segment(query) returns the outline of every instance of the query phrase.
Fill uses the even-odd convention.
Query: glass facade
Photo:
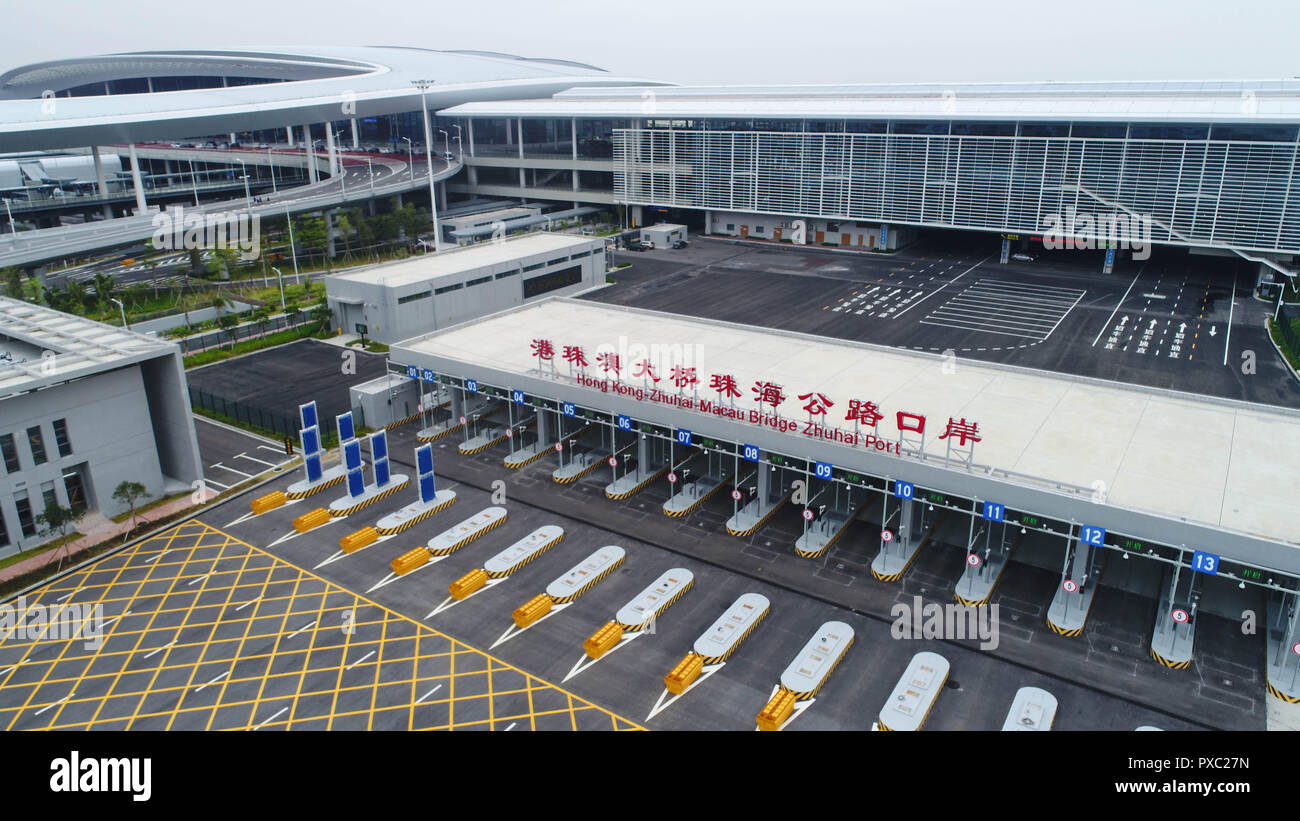
[[[894,122],[888,133],[816,131],[724,131],[660,128],[615,129],[615,200],[625,203],[1020,232],[1043,231],[1051,225],[1047,215],[1077,212],[1150,215],[1153,240],[1178,244],[1274,251],[1300,250],[1300,185],[1295,185],[1297,150],[1295,127],[1210,126],[1183,125],[1077,124],[950,123],[946,121]],[[1130,130],[1153,137],[1131,137]]]

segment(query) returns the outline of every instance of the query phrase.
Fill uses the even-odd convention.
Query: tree
[[[296,229],[296,239],[303,248],[308,250],[325,249],[328,242],[328,229],[324,218],[319,215],[308,215],[299,217]]]
[[[156,301],[158,295],[159,283],[155,275],[159,262],[157,258],[157,251],[153,244],[151,239],[145,243],[146,252],[142,263],[149,273],[152,281],[153,291],[153,295]]]
[[[215,309],[217,313],[217,319],[220,320],[223,309],[233,307],[232,303],[219,291],[214,293],[207,299],[207,306]]]
[[[63,553],[59,561],[59,569],[67,555],[67,547],[66,540],[70,530],[85,514],[85,509],[81,508],[63,507],[57,504],[47,505],[44,511],[35,517],[35,521],[40,527],[43,535],[50,536],[57,533],[59,537],[64,542],[61,546]]]
[[[231,342],[231,346],[232,352],[234,345],[234,328],[238,325],[239,319],[233,314],[227,313],[219,316],[217,321],[219,326],[227,335]]]
[[[311,309],[310,316],[319,323],[321,332],[328,332],[333,320],[333,311],[329,306],[327,300],[322,300]]]
[[[266,326],[270,317],[270,309],[265,306],[260,306],[252,311],[250,318],[258,324],[259,330],[263,335],[266,333]]]
[[[211,276],[223,279],[229,279],[233,278],[232,274],[238,262],[238,252],[230,248],[219,248],[210,250],[211,257],[206,264],[207,271]]]
[[[103,311],[107,312],[111,306],[110,301],[116,285],[115,279],[111,274],[105,273],[96,273],[93,278],[92,283],[92,287],[95,295]]]
[[[128,506],[131,514],[131,530],[135,528],[135,502],[146,495],[147,489],[143,484],[125,479],[116,488],[112,494],[112,498]]]
[[[286,317],[290,327],[295,326],[301,319],[302,311],[296,301],[287,301],[285,309]]]
[[[23,299],[22,274],[18,267],[11,266],[3,269],[2,273],[3,275],[5,295],[15,299]]]

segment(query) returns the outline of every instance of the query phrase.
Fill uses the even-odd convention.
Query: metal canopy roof
[[[572,89],[547,99],[466,103],[439,112],[448,116],[638,118],[660,119],[747,118],[996,120],[1300,123],[1300,80],[1256,80],[1137,82],[1084,82],[759,86],[682,86],[663,88]]]
[[[0,360],[0,400],[23,392],[177,351],[176,345],[80,317],[6,297],[0,297],[0,337],[15,340],[42,354],[27,356],[17,352],[11,360]]]

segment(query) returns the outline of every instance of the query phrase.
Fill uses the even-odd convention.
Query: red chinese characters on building
[[[897,428],[901,432],[910,432],[923,435],[926,423],[926,417],[922,415],[899,411],[896,415]]]
[[[968,441],[975,442],[983,441],[979,435],[978,422],[969,422],[963,417],[958,422],[949,417],[946,431],[938,439],[945,439],[951,437],[958,437],[960,446],[965,446]]]
[[[821,393],[810,392],[810,393],[799,395],[799,400],[807,402],[804,406],[805,411],[814,416],[826,415],[827,409],[835,404]]]
[[[870,427],[875,428],[878,422],[884,418],[877,404],[873,402],[854,399],[849,401],[848,411],[845,417],[845,421],[856,421],[864,423]]]
[[[542,361],[552,362],[556,351],[551,341],[546,339],[533,339],[531,343],[532,355]]]
[[[742,395],[738,388],[735,378],[729,374],[714,375],[711,378],[709,386],[710,390],[716,391],[721,395],[738,398]]]
[[[698,384],[697,369],[694,367],[673,366],[671,373],[671,378],[675,386],[679,388],[690,387]]]
[[[656,383],[660,381],[660,377],[657,376],[651,364],[648,359],[644,359],[635,364],[632,377],[642,377],[647,375]]]
[[[612,371],[616,376],[621,372],[621,357],[613,353],[607,352],[602,352],[597,355],[597,361],[604,372],[608,373]]]
[[[764,403],[768,404],[774,408],[778,407],[786,399],[781,386],[774,383],[763,381],[757,381],[751,390],[755,395],[755,401],[759,403]]]
[[[576,365],[580,367],[587,367],[589,363],[581,347],[577,346],[564,346],[562,355],[564,359],[572,365]]]

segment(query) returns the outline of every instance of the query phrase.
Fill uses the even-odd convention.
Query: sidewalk
[[[78,530],[83,533],[82,537],[63,546],[22,560],[0,570],[0,584],[49,564],[57,565],[62,558],[64,567],[74,566],[79,560],[78,554],[86,549],[126,533],[131,525],[130,517],[119,524],[96,512],[88,512],[78,523]],[[193,506],[192,494],[171,501],[150,510],[144,515],[137,514],[136,524],[140,525],[184,510]],[[208,489],[204,502],[218,495],[216,490]]]

